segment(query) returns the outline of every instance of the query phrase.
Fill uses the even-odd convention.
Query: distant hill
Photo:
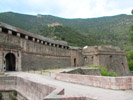
[[[12,12],[3,12],[5,13],[0,13],[0,21],[10,24],[14,26],[19,27],[25,30],[46,36],[51,36],[51,33],[52,32],[53,32],[53,35],[52,36],[56,36],[57,38],[55,39],[64,39],[72,45],[78,46],[89,45],[101,45],[110,44],[117,45],[123,48],[123,47],[130,46],[129,37],[128,35],[130,26],[133,24],[133,16],[131,15],[127,15],[123,14],[114,16],[106,17],[95,18],[79,19],[69,19],[57,17],[49,15],[40,15],[40,14],[36,16],[30,15],[21,14]],[[47,27],[48,24],[51,25],[54,23],[58,23],[62,25],[60,26],[53,26],[57,29],[55,30],[57,31],[48,31],[51,29]],[[69,37],[70,38],[71,36],[72,40],[70,41]],[[75,39],[77,40],[79,41],[75,41]],[[58,34],[60,33],[61,35]],[[90,40],[85,40],[88,39]]]

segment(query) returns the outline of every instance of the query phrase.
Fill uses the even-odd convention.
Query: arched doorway
[[[78,66],[77,65],[76,62],[76,58],[74,58],[74,67]]]
[[[8,53],[5,57],[6,63],[5,61],[6,65],[6,71],[15,71],[16,69],[16,59],[14,54],[12,53]]]

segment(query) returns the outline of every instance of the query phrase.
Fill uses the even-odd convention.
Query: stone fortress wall
[[[15,57],[15,63],[14,61],[13,65],[11,61],[12,66],[16,66],[15,67],[17,71],[22,70],[39,70],[58,67],[86,66],[91,65],[96,65],[105,66],[109,69],[107,70],[113,69],[119,75],[129,75],[129,69],[127,63],[126,55],[125,51],[120,50],[120,48],[111,46],[91,46],[83,48],[84,49],[79,48],[71,47],[66,44],[56,41],[50,39],[39,35],[27,32],[23,30],[4,23],[0,22],[0,67],[1,71],[4,71],[5,61],[7,67],[7,63],[8,64],[6,60],[10,60],[8,61],[9,63],[11,59],[10,56],[12,53]]]
[[[31,36],[31,33],[26,32],[17,28],[7,25],[2,23],[3,26],[0,29],[0,42],[3,46],[3,44],[7,44],[11,46],[15,46],[16,48],[8,48],[6,49],[10,49],[6,51],[11,52],[17,55],[18,54],[13,52],[16,50],[18,50],[17,52],[18,52],[22,53],[18,56],[21,56],[21,61],[18,63],[22,64],[21,67],[22,70],[27,70],[36,69],[36,70],[49,68],[54,67],[65,67],[78,66],[82,65],[80,63],[81,60],[79,58],[81,55],[80,51],[69,49],[69,47],[68,46],[64,44],[58,43],[55,42],[55,45],[54,42],[55,41],[51,40],[47,41],[47,37],[46,40],[46,41],[42,39],[42,40],[38,38],[35,38],[36,35]],[[1,51],[1,56],[3,55],[3,53],[5,50],[3,50],[3,52]],[[17,47],[19,47],[22,49],[19,49],[19,51]],[[1,57],[1,60],[2,60],[3,57]],[[76,60],[74,63],[74,59]],[[37,37],[39,37],[38,34]],[[1,65],[2,67],[2,62]],[[78,52],[80,53],[77,53]]]
[[[111,69],[117,73],[118,75],[122,76],[129,75],[130,71],[129,73],[129,70],[126,57],[126,52],[121,50],[120,49],[119,47],[109,46],[90,46],[83,48],[84,64],[87,65],[94,65],[107,67],[108,70],[112,70]]]

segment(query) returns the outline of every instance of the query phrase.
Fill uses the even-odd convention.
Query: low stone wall
[[[133,77],[132,75],[131,82],[132,88],[133,90]]]
[[[22,95],[29,100],[43,100],[45,97],[53,92],[53,94],[58,95],[56,94],[60,94],[62,93],[63,95],[63,91],[62,87],[61,89],[57,87],[49,85],[50,84],[43,84],[31,81],[27,79],[19,78],[21,77],[9,76],[3,76],[1,77],[0,78],[0,91],[11,91],[15,90],[16,91]]]
[[[28,80],[18,77],[17,76],[17,80],[15,81],[17,81],[16,90],[17,91],[23,95],[29,100],[43,100],[44,98],[45,97],[50,94],[50,93],[56,89],[56,87],[51,86],[47,84],[42,84]]]
[[[16,76],[0,76],[0,91],[4,91],[2,92],[6,93],[6,91],[16,91],[22,96],[17,100],[100,100],[98,99],[103,100],[109,100],[104,98],[97,97],[90,95],[86,94],[88,95],[64,95],[64,90],[65,89],[61,88],[51,85],[43,83],[45,84],[42,84],[35,81],[34,82],[30,80],[20,77]]]
[[[0,100],[28,100],[26,98],[16,91],[0,91]]]
[[[132,76],[118,77],[108,77],[100,76],[86,75],[72,74],[60,73],[56,73],[55,79],[56,78],[58,80],[69,82],[80,84],[92,86],[103,88],[112,89],[120,90],[124,90],[133,89],[133,78]]]
[[[0,91],[6,91],[15,90],[16,88],[16,77],[11,76],[9,77],[5,76],[1,76],[0,79]]]

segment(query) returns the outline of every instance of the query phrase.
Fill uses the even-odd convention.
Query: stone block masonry
[[[133,76],[131,80],[132,90],[133,88]]]
[[[43,83],[43,84],[36,81],[34,81],[24,78],[16,76],[4,76],[0,77],[0,91],[3,91],[3,95],[7,93],[8,95],[9,91],[14,91],[14,90],[18,92],[20,97],[21,94],[21,99],[17,99],[20,100],[96,100],[95,98],[97,97],[93,97],[85,95],[63,95],[64,93],[64,89],[62,88],[57,87],[53,85]]]
[[[92,86],[97,87],[109,89],[122,90],[126,90],[133,89],[133,76],[117,77],[108,77],[100,76],[86,75],[72,74],[60,73],[56,73],[56,77],[54,77],[58,80],[69,82],[75,83],[79,84]]]
[[[38,70],[45,69],[54,68],[58,68],[71,66],[70,57],[55,57],[49,56],[37,55],[24,53],[22,55],[22,70]]]
[[[56,91],[56,93],[61,92],[58,90],[57,92],[56,88],[57,90],[58,88],[47,84],[43,84],[31,81],[27,79],[22,78],[13,76],[4,76],[6,77],[2,76],[4,77],[0,77],[0,91],[10,91],[14,90],[21,94],[22,95],[29,100],[42,100],[48,95],[54,91],[55,89]]]
[[[119,76],[126,76],[130,75],[130,74],[127,62],[126,56],[126,52],[122,50],[118,47],[110,46],[91,46],[83,48],[84,63],[86,66],[89,65],[93,65],[107,67],[108,70],[112,70],[116,72]]]
[[[70,67],[85,66],[92,65],[103,66],[107,67],[108,70],[113,70],[120,76],[125,76],[129,75],[129,70],[126,58],[126,54],[125,51],[120,50],[120,48],[112,46],[92,46],[81,48],[76,47],[72,47],[66,44],[61,43],[63,42],[56,41],[46,37],[28,32],[25,31],[16,27],[0,22],[0,71],[10,71],[17,70],[15,71],[28,70],[41,70],[50,68],[61,67]],[[11,61],[12,56],[15,59]]]
[[[1,100],[28,100],[26,98],[16,91],[11,91],[13,90],[9,91],[0,91],[1,97],[3,99],[0,99]]]
[[[0,65],[1,63],[0,69],[2,72],[3,70],[2,66],[4,65],[4,59],[5,53],[5,52],[14,54],[16,58],[16,69],[17,71],[24,70],[34,70],[32,69],[41,70],[50,68],[61,67],[66,67],[77,66],[81,66],[82,60],[81,62],[82,55],[81,51],[77,50],[74,50],[70,49],[68,45],[50,39],[36,34],[36,35],[25,31],[23,30],[0,22],[0,29],[1,27],[0,36],[0,49],[2,49],[2,51],[0,51],[0,54],[4,55],[4,56],[0,57]],[[7,45],[6,47],[3,45]],[[19,50],[18,48],[19,46]],[[18,53],[19,51],[19,55]],[[2,57],[2,61],[1,59]],[[75,63],[74,61],[75,59]]]

